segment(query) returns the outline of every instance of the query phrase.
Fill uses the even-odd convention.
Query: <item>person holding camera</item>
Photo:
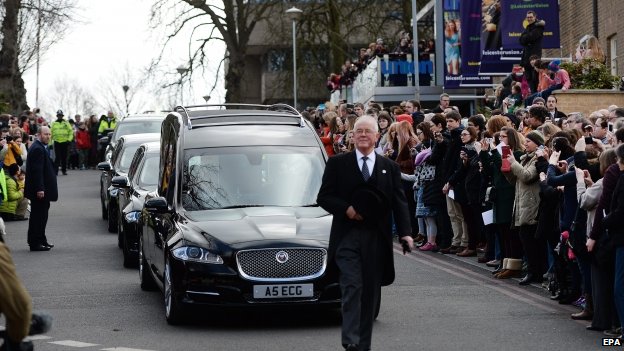
[[[51,126],[52,140],[55,153],[55,160],[54,164],[57,175],[58,173],[58,168],[61,166],[62,174],[67,176],[68,150],[70,145],[74,138],[74,130],[70,123],[63,119],[64,115],[62,110],[57,110],[57,120],[53,122]]]
[[[23,160],[21,156],[22,154],[22,150],[19,144],[15,142],[14,137],[7,135],[2,138],[5,142],[3,146],[2,144],[3,150],[6,146],[6,153],[3,158],[3,165],[6,166],[16,163],[19,165],[23,164]]]

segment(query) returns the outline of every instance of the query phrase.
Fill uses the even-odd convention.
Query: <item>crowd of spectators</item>
[[[404,57],[409,54],[413,54],[414,50],[413,42],[408,32],[402,32],[399,36],[396,44],[393,49],[386,45],[383,38],[379,38],[374,42],[369,44],[368,48],[360,48],[356,59],[349,58],[344,62],[339,73],[332,73],[328,76],[326,86],[329,91],[332,92],[339,90],[344,86],[351,86],[357,75],[365,69],[371,61],[386,54],[389,54],[395,57]],[[425,60],[429,60],[430,55],[435,53],[435,48],[434,39],[429,40],[419,40],[418,45],[419,61]]]
[[[103,116],[99,119],[94,114],[84,122],[79,114],[66,120],[61,110],[57,111],[57,120],[49,121],[42,116],[39,109],[22,111],[20,115],[0,114],[0,158],[2,162],[0,169],[0,216],[4,221],[23,220],[28,219],[29,200],[24,197],[25,170],[29,147],[35,140],[37,134],[42,126],[49,126],[52,131],[52,141],[50,145],[50,152],[58,168],[63,162],[69,169],[82,170],[95,168],[100,159],[97,148],[98,142],[100,121],[108,116]],[[63,128],[57,128],[57,125],[67,126],[68,132],[63,131],[67,144],[66,159],[61,163],[58,150],[55,154],[54,145],[54,139],[59,140],[58,135]],[[66,174],[64,167],[62,172]]]
[[[421,111],[419,101],[410,100],[387,108],[371,101],[368,105],[343,103],[337,106],[329,102],[302,112],[315,126],[329,156],[353,150],[353,124],[358,117],[367,114],[377,119],[379,130],[376,153],[396,161],[401,168],[404,188],[412,216],[413,236],[421,251],[472,257],[491,268],[495,279],[517,278],[521,285],[540,284],[550,292],[550,298],[560,303],[578,305],[579,311],[570,318],[592,321],[586,329],[600,331],[612,337],[621,336],[621,322],[624,317],[624,234],[621,224],[624,205],[624,108],[613,105],[585,116],[580,113],[565,113],[557,109],[556,97],[552,95],[546,100],[537,96],[529,108],[518,106],[513,113],[497,109],[487,120],[483,115],[463,116],[451,104],[448,94],[441,94],[439,106],[430,111]]]

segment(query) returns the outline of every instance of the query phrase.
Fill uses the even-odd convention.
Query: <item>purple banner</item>
[[[460,12],[461,22],[465,24],[461,29],[461,70],[463,75],[477,76],[479,73],[479,67],[481,58],[482,26],[475,25],[481,22],[481,0],[464,0],[461,5]]]
[[[542,45],[544,49],[549,48],[560,48],[559,11],[558,0],[506,0],[501,2],[502,7],[501,12],[501,19],[502,47],[509,48],[521,49],[522,47],[519,41],[520,36],[528,24],[526,17],[527,11],[533,11],[536,13],[537,21],[543,20],[545,23],[543,40]],[[579,20],[583,16],[579,13]]]

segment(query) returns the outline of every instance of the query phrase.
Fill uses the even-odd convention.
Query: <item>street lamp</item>
[[[180,105],[184,106],[183,97],[183,79],[182,79],[185,73],[186,73],[190,70],[188,68],[182,65],[176,68],[177,71],[180,75]]]
[[[122,88],[124,92],[124,97],[126,109],[126,116],[128,116],[129,112],[129,105],[127,95],[128,89],[129,91],[129,86],[127,85],[123,85]]]
[[[203,98],[204,99],[207,104],[208,102],[211,98],[211,96],[209,95],[204,95]]]
[[[292,19],[293,48],[293,96],[294,104],[293,106],[296,110],[297,106],[297,76],[296,53],[296,21],[301,18],[303,11],[293,6],[293,7],[285,11],[286,15]]]

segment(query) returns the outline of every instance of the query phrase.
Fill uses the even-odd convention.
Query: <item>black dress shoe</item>
[[[42,244],[45,246],[50,247],[48,248],[53,248],[54,246],[55,245],[45,242],[47,243]]]
[[[31,246],[30,249],[30,251],[48,251],[52,248],[51,247],[41,244],[39,245]]]
[[[359,348],[357,344],[349,344],[345,346],[345,350],[348,351],[359,351]]]
[[[586,328],[586,330],[594,331],[598,331],[603,332],[601,331],[607,330],[605,328],[595,327],[591,325],[587,325]]]
[[[528,273],[520,280],[519,285],[528,285],[535,281],[535,279],[532,273]]]

